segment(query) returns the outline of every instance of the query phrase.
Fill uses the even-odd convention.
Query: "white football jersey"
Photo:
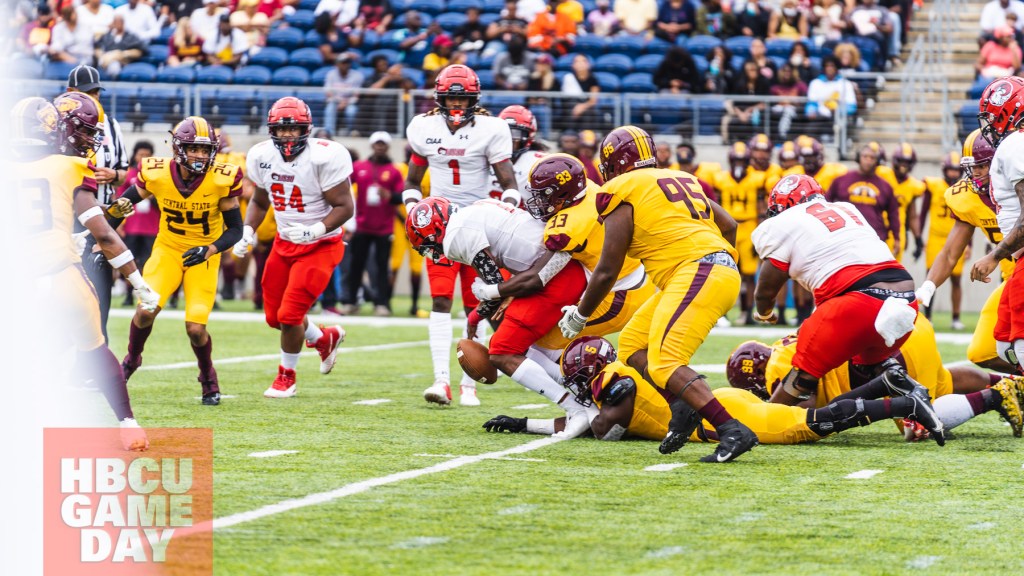
[[[271,140],[261,142],[252,147],[247,155],[246,174],[257,186],[266,189],[271,200],[279,230],[287,229],[297,224],[311,225],[321,221],[332,210],[323,193],[349,178],[353,170],[351,157],[347,149],[340,144],[329,140],[310,138],[305,149],[292,161],[285,161]],[[341,227],[326,234],[325,238],[342,234]]]
[[[413,118],[407,129],[408,144],[416,154],[427,159],[429,164],[431,194],[449,199],[456,206],[463,207],[488,197],[491,190],[491,165],[510,158],[512,151],[511,133],[506,121],[495,117],[476,115],[471,122],[462,126],[453,134],[449,131],[444,117],[439,114],[426,115],[422,114]]]
[[[1024,178],[1024,133],[1018,132],[1013,132],[1002,140],[996,150],[991,165],[990,173],[991,177],[990,192],[992,199],[997,207],[997,219],[1001,232],[1005,237],[1015,225],[1021,211],[1021,206],[1015,191],[1015,185]]]
[[[455,212],[451,217],[445,230],[443,248],[445,256],[452,261],[469,264],[481,250],[488,248],[500,266],[514,273],[522,272],[530,268],[546,251],[542,241],[544,224],[530,216],[529,213],[498,200],[488,199],[478,201]]]
[[[536,162],[545,157],[548,153],[532,150],[527,150],[517,158],[513,165],[514,172],[517,183],[517,188],[524,200],[529,197],[527,190],[529,171]],[[491,177],[491,196],[499,199],[504,191],[500,185],[492,169],[490,173]]]
[[[880,264],[894,260],[891,251],[864,220],[855,206],[846,202],[830,202],[820,199],[797,205],[759,224],[752,234],[753,245],[762,260],[771,260],[782,269],[788,269],[789,275],[808,290],[815,291],[842,269],[850,266]]]

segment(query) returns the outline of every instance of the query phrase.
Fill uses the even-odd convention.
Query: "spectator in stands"
[[[570,129],[567,129],[560,134],[558,139],[559,153],[567,154],[572,156],[579,157],[580,139],[580,135],[578,131]]]
[[[196,65],[205,62],[205,57],[202,51],[203,39],[195,34],[191,25],[189,17],[184,17],[179,22],[169,43],[169,49],[168,64],[172,66],[187,65]]]
[[[424,72],[428,72],[434,75],[442,69],[450,64],[453,54],[454,44],[451,38],[445,34],[439,34],[432,40],[432,50],[424,59],[421,68]],[[433,85],[433,82],[424,82],[428,85]]]
[[[320,0],[314,12],[315,17],[323,14],[327,14],[333,27],[347,34],[351,29],[351,25],[359,13],[359,0]]]
[[[146,262],[151,254],[160,223],[160,212],[157,203],[151,198],[147,198],[135,204],[135,214],[125,220],[121,231],[124,235],[124,241],[129,250],[133,253],[136,263],[140,268],[144,268]],[[117,190],[118,198],[130,187],[137,183],[140,162],[144,159],[154,155],[155,149],[152,143],[147,140],[140,140],[135,143],[130,164],[127,171],[124,183]],[[132,290],[128,289],[125,294],[124,306],[134,306]]]
[[[380,34],[386,33],[393,19],[393,10],[389,0],[360,0],[359,14],[354,23],[354,28],[362,28],[372,30]]]
[[[257,9],[260,4],[259,0],[239,0],[237,5],[238,9],[231,13],[230,18],[231,25],[245,33],[250,46],[259,47],[264,46],[266,42],[266,36],[269,31],[271,23],[267,15]]]
[[[244,32],[231,26],[229,14],[223,14],[220,18],[216,34],[212,37],[205,39],[203,46],[203,52],[210,64],[228,66],[232,68],[244,63],[247,59],[250,46],[247,38]]]
[[[516,0],[507,0],[504,8],[498,20],[490,24],[487,29],[486,38],[487,43],[484,50],[484,56],[497,54],[505,49],[505,44],[512,33],[517,33],[526,36],[527,32],[528,21],[519,16]]]
[[[723,10],[721,0],[702,0],[700,5],[697,10],[696,19],[696,33],[703,35],[710,35],[722,38],[730,37],[734,34],[735,20],[732,14]]]
[[[766,106],[765,101],[751,100],[738,101],[726,100],[725,105],[726,114],[722,117],[722,131],[723,139],[727,144],[737,140],[747,140],[754,132],[759,132],[762,125],[762,116]],[[752,60],[747,60],[743,65],[741,73],[736,79],[729,93],[733,95],[748,96],[767,96],[770,92],[769,80],[761,73],[756,63]]]
[[[1010,13],[1016,14],[1017,18],[1017,29],[1020,29],[1022,23],[1024,23],[1024,3],[1019,0],[990,0],[983,8],[980,18],[981,36],[979,44],[994,38],[994,32],[996,28],[1006,24],[1006,15]]]
[[[94,39],[91,31],[79,25],[77,12],[74,8],[69,6],[62,11],[62,20],[55,25],[52,31],[50,46],[50,56],[51,60],[74,64],[87,63],[92,60]]]
[[[114,8],[107,4],[103,4],[100,0],[86,0],[76,8],[78,20],[78,25],[89,31],[93,35],[94,39],[106,33],[112,22],[114,15]]]
[[[585,21],[585,10],[582,4],[577,0],[552,0],[551,4],[553,11],[558,14],[562,14],[570,18],[574,24],[578,27]]]
[[[374,131],[386,131],[395,127],[397,123],[397,99],[391,95],[374,95],[361,98],[362,117],[367,119],[366,123],[370,125],[370,129]],[[364,87],[375,89],[399,89],[406,90],[414,88],[411,81],[406,78],[403,73],[403,67],[401,63],[389,65],[386,57],[379,55],[374,57],[371,63],[374,69],[374,75],[364,83]]]
[[[326,100],[324,114],[324,125],[333,133],[343,134],[347,135],[353,128],[353,123],[358,111],[358,96],[353,90],[363,86],[365,79],[362,73],[353,67],[356,57],[351,53],[344,53],[337,56],[335,67],[328,72],[325,79]],[[344,132],[338,129],[337,120],[339,112],[343,114],[345,121]]]
[[[1008,26],[1010,26],[1014,33],[1014,38],[1018,45],[1024,46],[1024,31],[1022,31],[1018,25],[1018,18],[1016,13],[1011,12],[1006,14],[1006,22]]]
[[[386,131],[372,133],[369,140],[373,152],[367,159],[353,163],[352,182],[355,189],[355,228],[348,245],[352,259],[348,273],[342,278],[346,285],[342,300],[346,309],[354,309],[360,284],[372,251],[375,266],[370,267],[370,284],[374,302],[374,315],[379,316],[391,316],[390,301],[389,262],[391,247],[391,237],[394,231],[394,223],[404,187],[404,178],[388,154],[391,137]]]
[[[395,34],[394,38],[399,42],[398,47],[401,54],[401,60],[405,65],[416,68],[420,67],[426,54],[430,51],[433,38],[441,32],[439,25],[433,24],[423,28],[421,15],[415,11],[407,11],[406,16],[406,27]]]
[[[582,162],[588,179],[600,185],[604,182],[598,167],[597,149],[600,143],[600,139],[594,131],[588,129],[580,132],[577,137],[577,150],[575,154],[578,159]]]
[[[861,64],[861,55],[858,47],[854,44],[850,42],[844,42],[835,46],[832,55],[838,59],[839,63],[839,69],[841,73],[850,72],[856,72],[860,70]]]
[[[481,8],[474,6],[466,10],[467,20],[454,31],[453,36],[453,41],[460,51],[465,52],[478,52],[482,51],[485,44],[487,26],[480,21]]]
[[[529,77],[535,67],[536,56],[530,51],[526,50],[527,39],[519,34],[512,33],[508,43],[508,50],[499,54],[494,61],[493,70],[495,82],[499,90],[526,90],[529,83]]]
[[[548,6],[548,0],[517,0],[517,13],[528,22],[531,22],[537,14],[546,10]]]
[[[597,36],[604,37],[611,36],[619,32],[620,28],[619,19],[610,8],[610,0],[596,0],[596,8],[588,14],[585,27],[586,31]]]
[[[49,52],[53,29],[56,23],[50,7],[44,4],[40,6],[36,18],[23,26],[16,40],[17,46],[21,52],[35,58],[43,58]]]
[[[750,55],[749,60],[756,64],[760,74],[770,82],[774,79],[776,72],[776,64],[767,54],[767,49],[764,41],[759,38],[754,38],[750,45]]]
[[[680,46],[673,46],[667,50],[663,59],[651,79],[661,93],[682,94],[696,93],[700,91],[700,75],[693,58],[687,50]]]
[[[674,155],[670,144],[663,140],[655,140],[655,152],[656,168],[677,170],[678,166],[674,161]]]
[[[572,60],[572,72],[565,74],[562,83],[562,93],[571,96],[582,96],[578,99],[570,99],[571,108],[567,109],[569,124],[577,129],[593,127],[597,118],[596,109],[600,87],[598,82],[591,72],[591,63],[588,57],[578,53]]]
[[[864,146],[858,151],[857,158],[858,170],[850,172],[835,179],[826,193],[826,199],[831,202],[836,201],[849,202],[857,208],[882,241],[886,241],[890,234],[894,240],[891,247],[894,255],[902,254],[902,241],[900,207],[891,185],[878,173],[879,161],[879,146],[873,142]]]
[[[658,19],[658,6],[656,0],[615,0],[614,11],[620,22],[623,30],[626,34],[647,35],[652,30],[654,22]]]
[[[712,93],[722,94],[727,92],[733,84],[734,75],[731,65],[732,54],[724,45],[720,45],[713,48],[707,57],[709,64],[708,70],[705,77],[705,92]]]
[[[259,0],[258,5],[258,12],[264,14],[268,19],[272,25],[277,22],[283,19],[285,3],[281,0]]]
[[[659,9],[656,24],[655,35],[667,41],[675,43],[678,37],[683,36],[687,37],[691,35],[695,27],[696,13],[694,6],[687,0],[664,0]]]
[[[797,75],[792,65],[788,62],[779,69],[775,82],[770,87],[770,95],[778,97],[792,97],[794,100],[786,100],[772,104],[771,109],[774,117],[779,119],[778,130],[783,139],[788,137],[793,120],[798,116],[801,104],[797,99],[804,98],[807,94],[808,87]]]
[[[809,24],[806,12],[799,8],[796,0],[783,0],[780,8],[772,11],[768,27],[767,38],[778,38],[794,40],[806,39],[809,35]]]
[[[142,39],[125,30],[123,17],[115,15],[110,28],[96,43],[96,57],[98,65],[104,72],[113,76],[117,76],[124,65],[135,61],[142,57],[147,51],[147,45]]]
[[[770,7],[761,4],[759,0],[747,0],[743,9],[738,11],[735,16],[736,20],[736,24],[740,34],[759,38],[763,38],[767,36],[769,23],[772,11]]]
[[[888,61],[890,44],[889,38],[894,30],[886,9],[878,5],[875,0],[861,0],[862,4],[858,5],[850,14],[849,18],[855,34],[864,38],[868,38],[876,43],[878,47],[878,51],[881,56],[880,63],[884,64]]]
[[[321,38],[319,49],[325,62],[332,62],[349,47],[350,40],[350,36],[335,26],[330,13],[323,12],[314,19],[314,29]]]
[[[220,17],[228,11],[220,7],[217,0],[203,0],[203,8],[195,10],[190,17],[190,24],[194,35],[204,39],[209,39],[217,34],[219,25]]]
[[[810,15],[810,23],[812,27],[811,34],[816,45],[820,46],[826,42],[833,41],[839,41],[848,26],[848,22],[845,17],[846,5],[839,0],[820,0],[820,2],[815,2]]]
[[[131,0],[126,4],[122,5],[115,9],[115,14],[121,16],[124,20],[124,28],[128,32],[148,43],[160,35],[161,27],[154,10],[152,6],[139,0]]]
[[[996,28],[994,32],[995,40],[988,41],[981,49],[975,67],[979,77],[992,79],[1015,74],[1021,66],[1022,52],[1015,40],[1013,31],[1008,25],[1003,25]]]
[[[857,94],[853,83],[839,75],[839,61],[833,55],[823,58],[822,75],[812,81],[808,87],[808,100],[805,111],[807,117],[813,119],[831,119],[841,107],[849,117],[857,112]]]
[[[793,45],[788,56],[787,61],[793,68],[799,79],[805,83],[809,82],[818,75],[819,71],[815,67],[811,59],[808,47],[802,42],[796,42]],[[857,56],[859,62],[859,52]]]
[[[549,53],[538,54],[535,60],[534,68],[530,75],[526,89],[532,92],[551,92],[560,90],[559,82],[554,72],[554,59]],[[527,98],[527,106],[534,115],[538,123],[538,127],[541,137],[548,137],[551,133],[551,102],[550,98],[539,96],[532,96]]]
[[[194,11],[202,8],[203,4],[202,0],[160,0],[156,3],[158,20],[162,26],[168,24],[178,23],[185,18],[190,18]]]
[[[547,52],[557,55],[563,55],[570,51],[575,42],[576,34],[576,24],[568,15],[554,11],[556,0],[552,0],[552,5],[546,10],[537,13],[527,28],[528,45],[530,49],[542,52]],[[512,39],[506,41],[511,44]]]

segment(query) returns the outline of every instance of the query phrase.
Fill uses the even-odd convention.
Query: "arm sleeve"
[[[599,220],[603,221],[610,213],[622,203],[622,199],[618,196],[609,192],[601,191],[595,197],[595,203],[597,208]]]
[[[226,228],[218,238],[211,244],[218,249],[218,252],[224,252],[234,246],[242,237],[243,223],[240,208],[235,207],[223,213],[223,217]]]

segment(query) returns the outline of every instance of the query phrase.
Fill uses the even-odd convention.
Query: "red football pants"
[[[262,280],[264,307],[267,324],[275,329],[283,325],[301,325],[306,314],[324,291],[336,267],[342,259],[345,247],[341,235],[304,246],[277,237],[266,263]]]
[[[432,298],[442,297],[452,299],[454,295],[455,278],[460,280],[461,293],[464,307],[473,308],[479,304],[478,300],[473,294],[471,288],[473,282],[477,275],[472,266],[454,262],[449,265],[434,263],[431,258],[426,258],[426,265]]]
[[[490,340],[489,353],[495,355],[525,355],[528,348],[555,327],[562,316],[561,307],[577,303],[587,285],[587,280],[583,267],[576,260],[571,262],[541,290],[528,296],[515,298],[505,311],[502,321]]]
[[[997,315],[997,321],[993,331],[994,337],[996,341],[1011,343],[1019,339],[1024,339],[1024,271],[1020,271],[1024,266],[1018,265],[1014,269],[1003,290],[999,303]]]

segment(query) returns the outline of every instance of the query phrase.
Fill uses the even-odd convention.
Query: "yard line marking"
[[[255,452],[248,454],[249,457],[260,458],[266,458],[299,453],[295,450],[270,450],[272,451]]]
[[[967,529],[972,530],[988,530],[996,527],[998,525],[993,522],[982,522],[980,523],[974,524],[967,526]]]
[[[868,469],[851,473],[844,477],[846,479],[868,479],[874,476],[883,472],[883,470],[874,470]]]
[[[342,347],[337,349],[338,355],[363,352],[392,350],[410,348],[428,345],[430,340],[422,340],[420,341],[413,341],[351,347]],[[221,365],[245,363],[250,362],[280,359],[280,353],[218,359],[214,360],[214,366]],[[140,367],[139,371],[171,370],[188,368],[197,366],[194,360],[193,361]],[[318,356],[317,352],[308,351],[300,354],[304,356]]]
[[[308,315],[311,321],[328,325],[340,323],[349,326],[363,326],[373,328],[378,328],[428,326],[429,319],[407,318],[388,318],[353,316],[320,315]],[[211,320],[221,322],[266,323],[265,315],[261,312],[235,312],[213,311],[210,316]],[[162,310],[159,317],[180,320],[184,320],[184,311],[178,310]],[[113,309],[109,311],[111,317],[124,318],[130,318],[134,316],[134,309]]]
[[[511,407],[511,409],[516,410],[530,410],[546,408],[554,404],[525,404]]]
[[[528,452],[567,440],[568,438],[557,436],[551,436],[532,441],[503,450],[470,456],[462,456],[424,468],[403,471],[385,476],[352,483],[330,491],[312,494],[299,498],[286,500],[249,511],[235,514],[201,523],[189,528],[177,531],[177,535],[199,533],[225,528],[302,508],[323,504],[364,492],[374,488],[437,473],[444,472],[480,462]]]
[[[489,458],[490,459],[508,461],[531,462],[546,462],[546,459],[526,458],[498,457]],[[441,454],[417,453],[412,456],[420,457],[443,458],[462,458],[463,456],[452,454]]]
[[[907,562],[907,567],[914,569],[925,569],[930,567],[938,561],[942,559],[942,556],[919,556]]]
[[[651,465],[643,469],[646,471],[658,472],[669,471],[674,469],[688,466],[688,463],[668,463],[664,464]]]
[[[447,537],[415,537],[415,538],[397,543],[391,546],[392,549],[414,549],[441,544],[448,542],[451,539]]]
[[[655,559],[667,558],[685,553],[686,549],[680,546],[673,546],[649,551],[645,556],[646,558]]]
[[[515,506],[503,509],[497,512],[498,515],[517,515],[529,513],[538,508],[538,506],[530,504],[521,504]]]
[[[387,403],[393,401],[389,399],[369,399],[371,400],[366,400],[353,402],[354,405],[375,405]]]
[[[726,368],[724,364],[698,364],[688,366],[699,373],[709,372],[710,373],[725,373]]]

